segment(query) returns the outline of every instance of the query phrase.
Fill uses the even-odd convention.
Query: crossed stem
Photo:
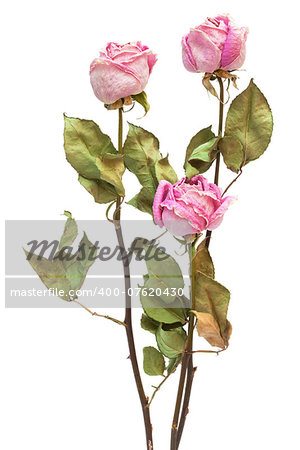
[[[182,360],[181,372],[179,382],[176,402],[171,431],[171,450],[178,450],[185,424],[188,411],[192,387],[194,377],[196,370],[193,364],[193,347],[194,315],[191,313],[190,318],[187,343],[187,351]],[[218,136],[222,138],[223,130],[224,98],[224,86],[221,78],[217,77],[220,89],[219,104],[219,117]],[[192,248],[190,260],[191,284],[191,294],[192,304],[194,307],[194,289],[195,285],[193,265],[193,257],[195,249],[195,245],[196,239]],[[217,153],[214,182],[217,186],[219,182],[220,160],[220,152]],[[206,239],[205,244],[208,249],[209,246],[212,232],[208,230],[206,234]]]
[[[113,221],[119,246],[122,256],[125,287],[125,317],[124,321],[125,327],[129,350],[129,356],[132,366],[135,381],[138,392],[143,414],[146,436],[146,440],[147,450],[153,450],[152,426],[150,416],[150,410],[148,406],[148,399],[145,394],[138,365],[134,339],[132,323],[131,298],[129,294],[131,286],[130,271],[128,261],[128,255],[125,247],[120,218],[121,214],[121,207],[122,199],[118,195]],[[123,112],[121,107],[118,111],[119,116],[118,139],[118,150],[119,154],[122,154],[123,142]]]

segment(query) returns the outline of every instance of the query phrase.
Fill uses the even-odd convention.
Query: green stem
[[[220,90],[219,111],[219,117],[218,136],[222,138],[223,130],[223,125],[224,103],[224,87],[222,79],[220,77],[216,77],[219,83]],[[214,182],[217,186],[219,183],[220,159],[220,152],[218,152],[216,159],[215,175],[214,180]],[[212,233],[209,229],[206,233],[206,240],[205,244],[207,248],[209,247]]]
[[[124,241],[121,225],[120,216],[121,198],[118,196],[116,204],[116,210],[113,221],[117,237],[120,250],[122,254],[122,259],[124,275],[125,289],[125,299],[126,303],[125,312],[125,317],[124,321],[125,327],[129,350],[129,355],[141,405],[143,414],[146,437],[147,450],[153,450],[152,427],[150,416],[150,410],[148,406],[148,399],[145,394],[138,365],[134,339],[132,322],[131,297],[129,294],[131,286],[131,281],[127,250],[126,252]],[[118,152],[122,155],[123,139],[123,119],[122,110],[120,107],[119,112],[118,143]]]

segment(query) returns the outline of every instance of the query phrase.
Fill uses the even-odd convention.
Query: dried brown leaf
[[[210,81],[210,80],[213,75],[212,73],[205,73],[203,78],[202,81],[202,82],[204,86],[207,90],[209,92],[214,96],[220,100],[218,95],[215,89]]]
[[[219,326],[217,322],[212,315],[208,313],[204,313],[193,311],[197,319],[196,327],[198,332],[199,336],[204,338],[208,341],[211,346],[218,347],[224,349],[227,347],[221,335]]]

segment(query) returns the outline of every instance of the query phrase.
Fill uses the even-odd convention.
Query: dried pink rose
[[[246,54],[246,48],[245,44],[247,39],[248,29],[244,27],[240,28],[236,25],[229,15],[222,15],[212,18],[207,18],[203,24],[191,29],[189,34],[185,35],[182,40],[183,58],[183,64],[188,71],[195,72],[207,72],[212,73],[219,68],[228,71],[236,70],[242,66],[244,62]]]
[[[161,227],[166,227],[174,236],[183,236],[191,234],[199,233],[207,229],[212,230],[216,228],[221,224],[223,217],[229,206],[235,199],[235,197],[229,196],[222,198],[220,187],[212,183],[208,183],[207,179],[201,175],[196,175],[188,181],[185,177],[173,185],[167,181],[160,182],[155,195],[153,206],[154,221]]]
[[[90,67],[90,79],[92,87],[97,98],[106,104],[111,104],[122,98],[142,92],[146,85],[153,67],[157,60],[156,56],[148,47],[143,45],[139,42],[129,43],[122,45],[112,42],[107,44],[106,49],[100,51],[99,57],[93,60]]]

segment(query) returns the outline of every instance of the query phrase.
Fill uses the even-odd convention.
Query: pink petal
[[[220,201],[222,200],[222,190],[217,185],[213,183],[209,183],[209,190],[215,194],[216,198]]]
[[[236,201],[236,197],[230,196],[228,196],[223,199],[223,201],[221,205],[210,218],[210,222],[207,228],[209,230],[213,230],[218,227],[221,223],[223,219],[223,217],[225,213],[228,209],[231,204]]]
[[[107,56],[111,57],[111,58],[115,56],[120,50],[120,49],[122,46],[116,43],[112,42],[111,42],[107,44],[106,48],[106,52]]]
[[[176,236],[183,236],[196,233],[198,228],[194,228],[186,219],[182,219],[176,215],[176,213],[172,210],[164,209],[162,216],[164,225],[170,233]]]
[[[192,177],[188,182],[189,185],[200,185],[202,188],[202,181],[206,182],[206,184],[208,184],[206,178],[202,175],[196,175]]]
[[[126,62],[126,67],[133,72],[137,74],[138,74],[138,78],[140,83],[140,87],[138,91],[133,91],[129,94],[126,95],[136,94],[142,92],[145,88],[149,79],[150,72],[148,62],[148,56],[145,52],[136,55]]]
[[[204,191],[210,190],[209,189],[209,184],[206,178],[202,175],[196,175],[190,179],[188,183],[191,185],[197,185],[198,187]]]
[[[138,55],[142,54],[141,53],[137,53],[137,51],[136,49],[132,50],[128,49],[123,49],[123,50],[116,54],[112,59],[117,62],[121,63],[125,63]]]
[[[188,71],[193,72],[197,72],[197,69],[195,61],[191,52],[191,50],[187,42],[188,35],[185,35],[182,39],[182,57],[184,66]]]
[[[110,62],[102,61],[98,59],[95,65],[95,59],[91,66],[90,81],[95,94],[98,99],[107,104],[111,104],[121,98],[140,92],[144,89],[144,79],[140,80],[133,69],[118,63],[111,60]]]
[[[232,20],[233,20],[229,14],[222,14],[212,18],[210,18],[207,20],[219,22],[224,24],[223,26],[229,27],[228,26],[229,22]]]
[[[163,209],[161,206],[161,204],[165,199],[172,185],[170,182],[164,180],[159,183],[154,199],[153,204],[153,214],[155,223],[161,227],[165,226],[164,225],[162,219],[162,213]]]
[[[168,228],[164,220],[164,211],[168,210],[173,212],[173,216],[168,220],[183,220],[189,223],[192,227],[195,232],[200,232],[206,229],[208,223],[208,219],[205,213],[201,209],[201,204],[198,208],[194,208],[193,205],[186,204],[179,201],[173,200],[169,198],[168,194],[166,198],[161,204],[163,208],[163,213],[162,218],[164,225]],[[174,228],[175,224],[172,224],[172,228]]]
[[[182,195],[179,201],[194,208],[195,211],[201,211],[202,215],[208,218],[212,216],[216,210],[220,207],[221,203],[218,199],[216,199],[215,195],[209,191],[205,192],[191,189]]]
[[[211,41],[207,35],[200,30],[192,29],[188,37],[187,42],[191,50],[196,66],[198,72],[207,72],[211,73],[219,67],[221,59],[221,52],[219,48]]]
[[[227,24],[222,20],[207,19],[204,23],[197,27],[195,28],[204,32],[215,45],[222,51],[224,44],[226,40],[228,28]]]
[[[225,70],[234,70],[240,68],[243,64],[245,59],[246,53],[246,41],[248,32],[248,28],[238,28],[235,24],[231,22],[230,25],[228,35],[223,49],[221,61],[221,67]]]
[[[151,52],[152,53],[148,53],[148,60],[149,74],[151,74],[153,66],[154,66],[157,61],[157,55]]]

